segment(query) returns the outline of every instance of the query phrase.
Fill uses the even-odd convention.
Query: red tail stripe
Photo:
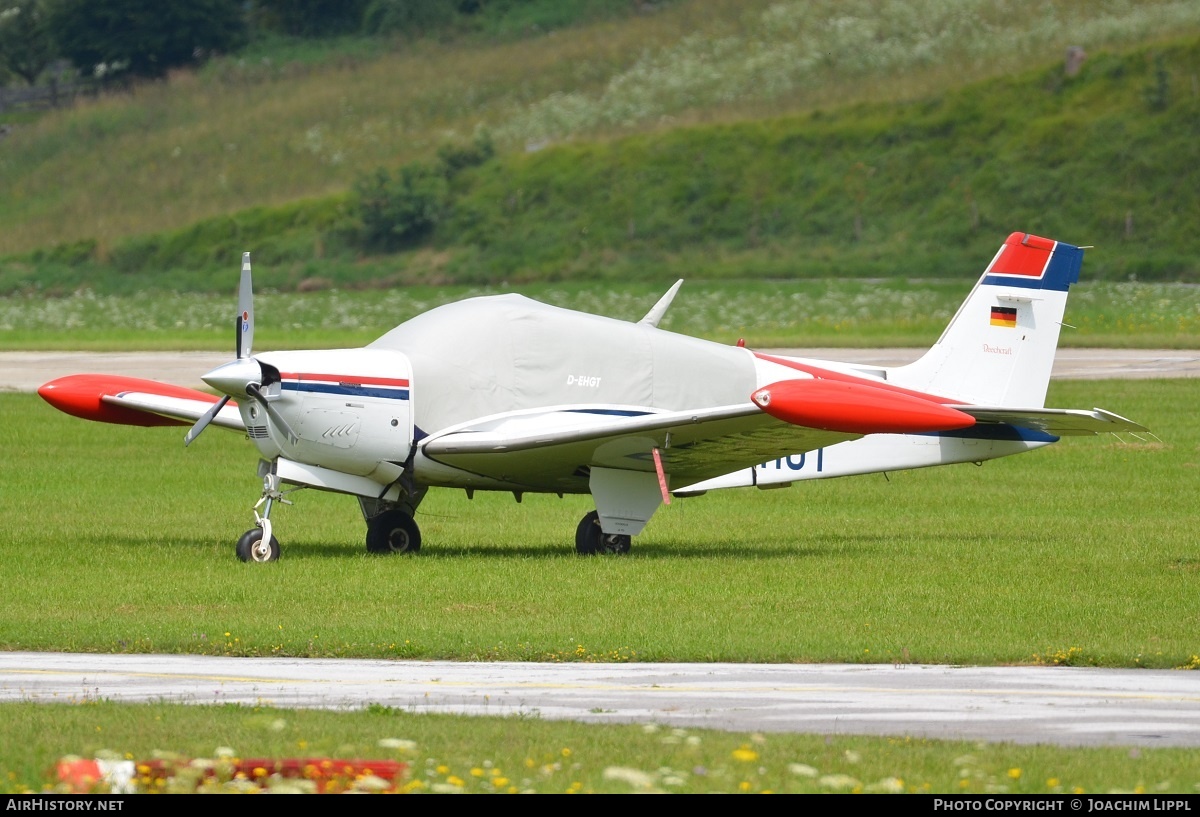
[[[948,405],[961,404],[961,400],[945,398],[897,386],[826,369],[770,355],[754,352],[757,358],[802,371],[820,379],[870,385],[875,388],[922,399],[931,402]]]

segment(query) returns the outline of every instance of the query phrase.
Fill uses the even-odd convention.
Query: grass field
[[[1200,389],[1195,380],[1052,383],[1050,405],[1101,405],[1146,423],[1161,440],[1069,439],[1047,450],[991,463],[806,484],[788,490],[723,492],[675,503],[659,513],[625,559],[583,559],[574,555],[570,537],[587,499],[476,495],[437,491],[420,508],[426,547],[415,558],[373,558],[364,553],[358,509],[346,498],[303,491],[274,516],[285,557],[271,565],[243,565],[232,556],[232,541],[252,523],[249,508],[258,495],[251,448],[235,435],[211,432],[185,452],[177,429],[137,429],[84,423],[58,414],[31,395],[1,395],[0,532],[9,555],[0,566],[6,601],[0,612],[2,649],[498,660],[1031,663],[1200,668],[1195,599],[1200,588],[1200,562],[1195,553],[1195,469],[1200,466],[1200,433],[1191,417]],[[809,790],[1020,791],[1196,790],[1194,750],[1078,750],[877,739],[655,731],[516,720],[415,717],[401,712],[307,713],[244,708],[132,707],[93,702],[59,709],[26,704],[0,706],[0,784],[9,791],[41,787],[47,765],[60,755],[107,749],[140,757],[155,749],[207,756],[226,745],[246,756],[310,753],[381,755],[380,738],[411,740],[420,785],[494,790],[496,775],[521,791],[624,791],[632,784],[604,777],[609,767],[642,769],[646,786],[670,791]]]
[[[932,345],[971,289],[971,280],[910,280],[899,278],[885,281],[844,280],[711,282],[687,281],[660,325],[666,329],[729,344],[743,337],[751,347],[892,346],[924,347]],[[441,304],[478,295],[517,292],[557,306],[634,321],[642,318],[666,288],[642,283],[587,282],[498,287],[409,287],[375,291],[326,291],[306,293],[258,292],[256,349],[353,347],[366,344],[404,320]],[[100,295],[87,290],[59,298],[24,296],[0,297],[0,350],[229,349],[235,285],[231,274],[227,295],[145,292],[129,295]],[[1073,287],[1060,343],[1064,346],[1123,348],[1194,348],[1200,345],[1200,284],[1090,282]]]
[[[285,556],[272,565],[243,565],[231,552],[258,493],[250,447],[233,434],[211,433],[185,453],[177,430],[99,426],[57,414],[31,395],[0,395],[7,468],[0,470],[0,524],[9,556],[0,567],[7,598],[0,612],[1,648],[257,655],[390,656],[480,660],[689,661],[895,661],[1199,667],[1195,604],[1200,568],[1194,549],[1194,478],[1200,463],[1200,434],[1189,418],[1200,383],[1166,382],[1056,382],[1049,401],[1056,406],[1105,406],[1147,423],[1162,441],[1069,440],[1043,451],[990,463],[814,483],[781,491],[716,493],[663,508],[626,559],[581,559],[571,551],[570,535],[588,500],[528,497],[520,506],[504,495],[436,493],[420,509],[427,546],[414,558],[370,558],[362,549],[359,513],[348,499],[304,492],[275,516]],[[207,757],[225,745],[246,756],[347,755],[409,759],[417,789],[480,791],[660,791],[1195,792],[1194,750],[1080,750],[915,740],[739,734],[408,714],[380,708],[344,713],[152,705],[135,707],[96,701],[62,707],[2,704],[1,791],[39,789],[58,756],[107,750],[142,758],[157,750]]]
[[[1105,406],[1149,425],[1163,442],[1069,439],[1047,450],[991,463],[810,483],[781,491],[731,490],[676,502],[658,513],[628,559],[577,559],[572,548],[574,524],[590,506],[587,497],[529,497],[519,505],[508,495],[434,491],[419,511],[426,546],[416,559],[368,558],[356,502],[307,490],[274,516],[285,557],[276,565],[246,567],[233,557],[232,542],[253,523],[249,509],[260,493],[252,449],[234,434],[210,433],[185,452],[178,429],[140,429],[84,423],[59,414],[31,395],[0,395],[7,467],[0,471],[0,528],[12,557],[0,566],[7,601],[0,613],[0,648],[189,653],[487,659],[687,661],[894,661],[983,664],[1044,662],[1163,667],[1187,666],[1199,651],[1194,607],[1200,564],[1194,553],[1194,483],[1200,437],[1190,416],[1200,389],[1195,381],[1055,383],[1050,405]]]
[[[994,794],[1141,792],[1195,793],[1200,782],[1195,750],[1106,748],[1088,749],[879,738],[747,734],[634,726],[592,726],[535,719],[417,715],[379,707],[343,713],[246,707],[220,707],[154,704],[136,707],[99,701],[75,706],[0,704],[0,793],[42,789],[55,762],[66,753],[113,755],[138,760],[171,754],[212,759],[221,746],[243,757],[357,757],[406,761],[411,771],[403,786],[405,791],[585,793],[654,791],[686,793],[896,792]]]

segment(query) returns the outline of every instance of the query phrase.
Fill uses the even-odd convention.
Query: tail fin
[[[979,405],[1034,408],[1043,406],[1062,324],[1070,284],[1077,282],[1084,252],[1079,247],[1015,231],[1007,239],[935,345],[919,361],[890,371],[888,381],[902,386]]]

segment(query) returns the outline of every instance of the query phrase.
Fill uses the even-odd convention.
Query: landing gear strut
[[[246,532],[237,542],[236,551],[238,558],[244,562],[270,562],[280,559],[281,549],[278,540],[273,536],[270,515],[274,503],[293,504],[290,500],[285,499],[280,489],[280,479],[272,470],[263,475],[263,494],[253,509],[257,527]],[[265,506],[261,516],[258,510],[260,506]]]
[[[630,535],[614,534],[606,534],[602,531],[597,511],[591,511],[582,518],[576,530],[576,549],[579,554],[587,555],[604,553],[611,554],[621,554],[628,553],[631,548],[631,539]]]

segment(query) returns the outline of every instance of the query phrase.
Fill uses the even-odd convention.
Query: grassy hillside
[[[519,40],[400,43],[340,43],[285,61],[248,53],[128,94],[95,100],[17,128],[0,146],[0,291],[56,291],[87,285],[110,291],[147,286],[204,290],[225,287],[241,249],[254,250],[273,285],[551,280],[566,277],[720,277],[973,274],[1007,232],[1020,228],[1099,247],[1088,257],[1091,276],[1191,279],[1200,274],[1188,225],[1197,223],[1200,105],[1200,5],[1178,2],[934,2],[775,3],[710,1],[670,3],[657,11]],[[419,247],[396,256],[374,257],[358,247],[352,186],[376,169],[430,158],[440,146],[468,139],[482,128],[493,134],[498,158],[455,179],[437,228]],[[1062,58],[1070,44],[1089,54],[1078,76],[1066,77]]]

